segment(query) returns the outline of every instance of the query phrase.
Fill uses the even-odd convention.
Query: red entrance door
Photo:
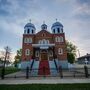
[[[48,55],[45,51],[44,53],[41,53],[41,61],[40,61],[38,74],[41,75],[50,75],[50,71],[48,59]]]

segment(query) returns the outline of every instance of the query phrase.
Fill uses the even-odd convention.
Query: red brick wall
[[[67,60],[67,54],[66,47],[65,38],[65,34],[64,33],[60,34],[52,34],[47,31],[43,30],[42,30],[35,35],[28,35],[30,34],[26,35],[24,33],[23,37],[22,50],[22,60],[30,60],[31,56],[31,55],[29,56],[25,56],[25,49],[30,49],[30,51],[32,51],[32,56],[33,54],[33,49],[32,44],[36,44],[35,43],[37,44],[39,40],[40,40],[44,39],[49,40],[50,43],[55,43],[55,54],[57,55],[58,59],[63,60]],[[55,37],[57,36],[62,36],[64,38],[64,42],[55,42]],[[24,43],[24,38],[26,38],[27,37],[31,37],[33,42],[32,43],[31,45],[30,43],[28,44]],[[62,48],[63,50],[63,54],[61,55],[58,54],[58,48]],[[44,34],[44,35],[43,36],[43,34]]]
[[[32,44],[33,42],[34,44],[34,37],[36,36],[32,35],[25,35],[24,33],[23,37],[22,50],[22,60],[30,60],[33,54],[33,51]],[[24,38],[28,38],[31,37],[32,38],[32,43],[25,43],[24,42]],[[25,53],[26,48],[27,49],[30,49],[30,56],[26,56]]]

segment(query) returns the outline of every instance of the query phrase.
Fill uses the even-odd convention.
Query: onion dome
[[[24,34],[34,34],[36,29],[34,25],[34,24],[31,23],[31,20],[30,23],[27,23],[24,28]]]
[[[41,27],[42,30],[47,30],[47,25],[46,24],[42,24]]]
[[[63,26],[60,22],[57,22],[53,23],[53,24],[51,28],[56,27],[56,26],[63,27]]]
[[[56,22],[52,24],[51,31],[52,29],[52,33],[57,34],[63,33],[63,25],[59,22],[58,22],[56,18]]]
[[[24,28],[27,27],[31,27],[35,29],[35,28],[34,24],[30,23],[27,23]]]

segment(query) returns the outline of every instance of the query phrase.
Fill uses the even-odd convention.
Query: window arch
[[[25,50],[25,55],[28,56],[30,55],[30,50],[28,49]]]
[[[32,43],[32,38],[28,38],[28,43]]]
[[[25,35],[27,33],[25,29],[24,32]]]
[[[28,28],[27,33],[28,35],[30,31],[30,30]]]
[[[53,29],[53,33],[55,33],[55,29]]]
[[[60,33],[60,28],[57,28],[57,33]]]
[[[47,40],[47,44],[49,44],[49,40]]]
[[[53,56],[53,52],[51,50],[49,53],[49,56]]]
[[[32,38],[24,38],[24,43],[32,43]]]
[[[24,38],[24,43],[27,43],[28,42],[28,38]]]
[[[61,33],[63,33],[63,28],[61,28]]]
[[[58,54],[63,54],[63,49],[62,48],[58,48]]]
[[[44,39],[42,40],[43,44],[46,44],[46,40]]]
[[[56,42],[59,42],[59,37],[58,35],[55,39]]]
[[[36,57],[39,57],[39,51],[36,51],[35,54]]]
[[[33,35],[34,31],[32,28],[32,33]]]
[[[44,32],[42,35],[43,37],[47,35],[45,34]]]
[[[49,40],[43,39],[44,40],[39,40],[39,42],[37,43],[42,44],[49,44]]]
[[[59,37],[58,35],[55,39],[56,42],[63,42],[64,41],[62,36]]]
[[[60,42],[63,42],[64,41],[62,36],[60,36],[59,40],[60,38]]]
[[[40,39],[38,43],[41,44],[42,44],[42,41]]]

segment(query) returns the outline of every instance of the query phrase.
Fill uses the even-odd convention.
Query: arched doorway
[[[48,60],[48,55],[47,50],[41,50],[41,60]]]

